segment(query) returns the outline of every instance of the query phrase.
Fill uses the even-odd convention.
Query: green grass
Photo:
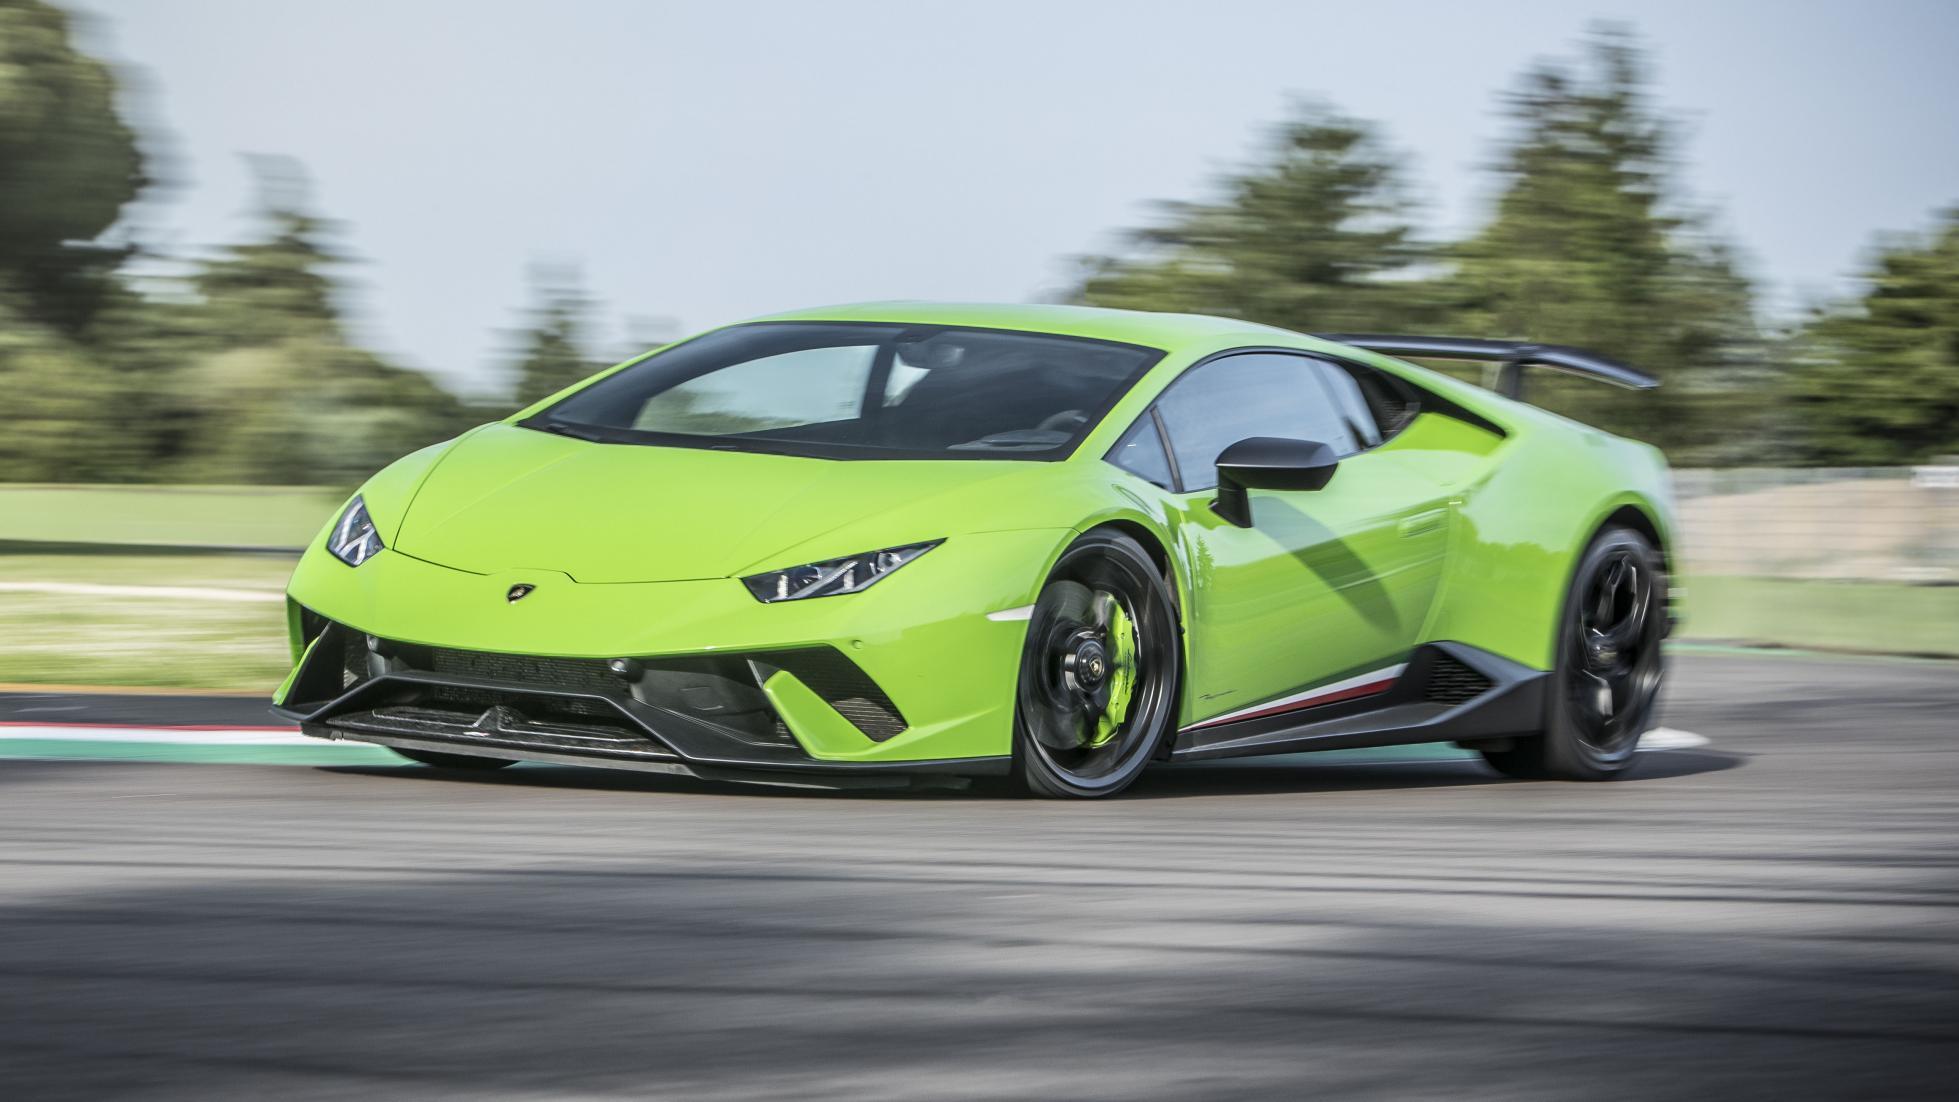
[[[340,492],[308,487],[282,487],[0,484],[0,540],[129,545],[298,548],[318,534],[343,496]]]
[[[187,687],[272,692],[290,667],[282,602],[254,603],[132,596],[0,591],[0,683]],[[279,593],[292,569],[291,559],[273,556],[178,554],[156,555],[93,554],[77,555],[0,554],[0,581],[237,588]]]
[[[1706,577],[1686,580],[1681,639],[1716,640],[1811,649],[1959,657],[1959,586],[1927,586],[1896,583],[1815,581],[1736,577]]]
[[[270,693],[288,671],[283,605],[153,597],[0,592],[0,683],[185,687]],[[1689,580],[1681,637],[1790,647],[1959,656],[1959,588],[1879,583],[1815,582],[1726,577]],[[280,592],[293,564],[283,556],[179,553],[0,554],[0,582],[49,582],[111,585],[212,587]]]

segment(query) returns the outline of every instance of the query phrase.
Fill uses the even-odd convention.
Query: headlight
[[[858,555],[749,576],[742,579],[757,599],[765,603],[851,593],[863,590],[943,541],[934,541],[885,549]]]
[[[334,556],[350,566],[358,566],[383,549],[384,545],[360,497],[356,496],[348,505],[336,523],[327,541],[327,547]]]

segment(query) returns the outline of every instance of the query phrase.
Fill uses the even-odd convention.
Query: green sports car
[[[495,768],[525,759],[832,787],[1005,773],[1041,796],[1106,797],[1127,788],[1150,762],[1438,741],[1461,743],[1510,776],[1601,780],[1621,773],[1653,717],[1668,623],[1669,475],[1660,453],[1521,402],[1523,369],[1540,366],[1635,388],[1655,382],[1624,365],[1561,346],[1418,337],[1310,336],[1229,319],[1052,306],[874,304],[785,314],[710,331],[626,362],[512,416],[403,458],[368,480],[304,554],[289,587],[294,667],[273,704],[312,736],[378,743],[434,767]],[[1394,357],[1487,361],[1493,387],[1477,387]]]

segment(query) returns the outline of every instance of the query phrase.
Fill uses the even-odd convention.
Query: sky
[[[253,187],[244,154],[288,154],[310,172],[316,208],[341,224],[356,337],[391,358],[478,393],[502,387],[537,265],[576,264],[599,309],[598,342],[606,354],[769,311],[885,298],[1014,301],[1051,297],[1069,284],[1073,257],[1114,247],[1122,229],[1150,222],[1156,200],[1204,198],[1217,175],[1245,163],[1294,99],[1314,99],[1382,125],[1391,144],[1412,155],[1411,187],[1435,233],[1473,229],[1489,204],[1488,165],[1504,132],[1498,97],[1533,60],[1572,57],[1587,26],[1601,18],[1629,24],[1654,53],[1658,106],[1684,122],[1685,189],[1735,243],[1776,311],[1845,292],[1878,231],[1920,230],[1959,193],[1959,1],[1806,2],[1527,0],[1509,3],[1007,0],[984,2],[648,3],[631,0],[77,0],[86,48],[117,63],[160,184],[134,212],[144,241],[186,253],[249,234]]]

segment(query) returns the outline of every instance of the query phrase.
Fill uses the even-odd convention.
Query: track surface
[[[1665,722],[1712,737],[1708,750],[1645,754],[1634,779],[1606,785],[1504,783],[1471,762],[1329,765],[1308,757],[1161,770],[1121,802],[1071,805],[1014,800],[996,791],[869,796],[719,787],[676,779],[529,767],[485,780],[418,769],[0,762],[0,1098],[1072,1097],[1639,1098],[1951,1097],[1959,1055],[1959,666],[1694,656],[1677,664]]]

